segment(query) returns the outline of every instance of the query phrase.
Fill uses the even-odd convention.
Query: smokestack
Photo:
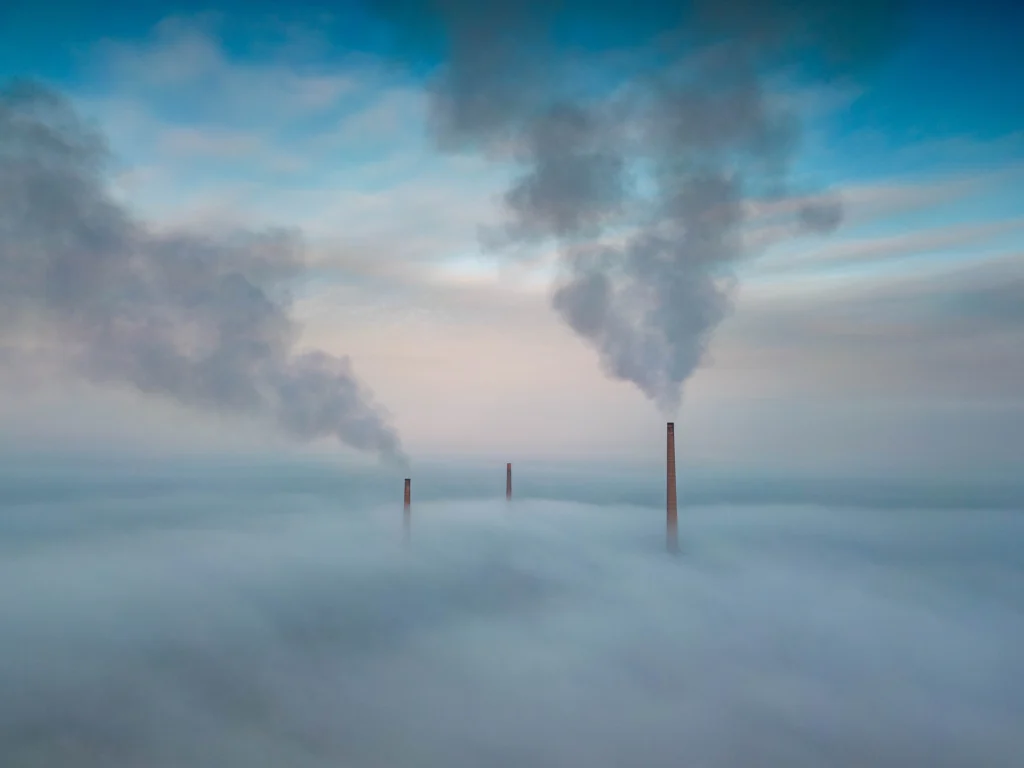
[[[408,542],[410,533],[411,523],[411,479],[406,477],[404,484],[404,533],[406,541]]]
[[[507,463],[506,490],[506,498],[511,500],[512,494],[512,463]]]
[[[670,421],[667,425],[667,490],[666,503],[667,547],[670,552],[678,552],[677,521],[676,469],[675,462],[675,452],[674,423]]]

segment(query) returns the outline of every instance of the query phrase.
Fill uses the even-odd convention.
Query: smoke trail
[[[172,398],[186,406],[232,413],[269,416],[287,433],[303,440],[332,436],[350,446],[401,461],[400,441],[381,410],[354,376],[348,358],[335,358],[321,352],[294,353],[298,329],[289,315],[288,281],[301,273],[301,241],[292,232],[238,233],[218,239],[181,234],[156,235],[112,199],[102,182],[107,156],[102,138],[83,123],[63,97],[34,84],[14,83],[0,92],[0,327],[7,333],[33,334],[58,349],[66,369],[97,383],[132,385],[144,393]]]
[[[375,0],[375,5],[400,31],[401,57],[441,59],[433,91],[433,123],[442,149],[510,150],[523,171],[503,198],[508,216],[502,242],[512,244],[553,239],[562,246],[564,273],[553,295],[553,307],[577,333],[595,347],[608,374],[632,382],[668,412],[678,407],[684,382],[701,362],[709,337],[730,308],[733,264],[744,255],[745,201],[753,196],[778,201],[792,194],[786,174],[801,134],[798,120],[765,85],[767,76],[781,72],[798,84],[851,76],[889,45],[900,31],[901,3],[877,0],[854,4],[833,0],[697,0],[689,3],[642,0],[543,3],[518,0]],[[792,207],[793,232],[827,233],[841,224],[842,207],[831,197]]]

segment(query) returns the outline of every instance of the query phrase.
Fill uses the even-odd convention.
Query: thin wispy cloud
[[[311,116],[337,105],[342,99],[361,90],[358,66],[341,73],[308,66],[301,68],[289,59],[242,63],[231,59],[219,40],[215,19],[203,17],[171,17],[158,24],[149,39],[141,43],[128,43],[113,39],[97,44],[93,57],[94,77],[116,86],[118,92],[127,97],[143,98],[151,102],[161,100],[179,108],[185,106],[199,116],[224,122],[241,121],[262,110],[262,126],[278,125]],[[279,48],[280,55],[285,56],[289,48]],[[373,70],[362,69],[363,79]]]
[[[217,159],[236,160],[246,158],[251,158],[259,152],[262,146],[261,140],[255,136],[239,132],[217,132],[183,128],[174,128],[157,136],[158,151],[165,152],[169,155],[181,159]]]
[[[959,253],[970,259],[970,253],[980,247],[991,249],[991,245],[1007,238],[1019,240],[1024,233],[1024,218],[982,223],[971,222],[869,238],[849,237],[816,250],[812,250],[762,259],[756,265],[757,271],[769,274],[818,268],[838,268],[900,261],[908,257],[923,256],[931,258]],[[965,251],[970,246],[976,247]]]

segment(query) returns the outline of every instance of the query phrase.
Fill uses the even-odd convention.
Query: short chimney
[[[507,462],[506,475],[506,498],[511,500],[512,494],[512,464]]]

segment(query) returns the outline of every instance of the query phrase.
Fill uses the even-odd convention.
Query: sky
[[[105,137],[113,159],[102,180],[113,201],[145,225],[154,243],[178,236],[186,249],[224,232],[286,228],[301,235],[307,267],[293,282],[289,316],[302,330],[295,347],[345,356],[412,461],[436,458],[659,460],[665,420],[674,418],[683,463],[823,472],[985,473],[1010,471],[1024,454],[1024,72],[1018,42],[1024,15],[1010,3],[910,3],[878,55],[841,77],[801,77],[803,59],[756,72],[765,98],[801,124],[800,138],[785,159],[790,189],[782,199],[747,198],[736,247],[725,261],[734,283],[717,322],[687,315],[690,299],[702,310],[710,272],[658,273],[674,286],[663,306],[683,306],[652,336],[673,362],[652,361],[609,331],[616,319],[635,318],[628,302],[608,309],[601,331],[589,331],[579,309],[589,272],[569,257],[603,202],[583,195],[567,220],[536,182],[575,151],[547,156],[518,131],[543,88],[495,79],[474,93],[473,66],[487,46],[441,49],[412,3],[147,2],[125,11],[90,2],[9,2],[0,9],[0,81],[29,76],[61,95]],[[314,452],[345,455],[331,432],[308,427],[308,412],[275,403],[278,426],[176,394],[146,393],[131,376],[69,375],[62,369],[37,370],[13,352],[40,341],[21,325],[0,335],[0,451],[119,450],[160,453]],[[534,49],[509,47],[510,71],[543,83],[550,62],[551,89],[573,87],[600,104],[653,67],[630,45],[659,23],[667,3],[637,2],[636,24],[561,26]],[[795,233],[786,212],[816,195],[842,208],[827,232]],[[337,427],[351,448],[386,451],[370,416]],[[450,28],[479,36],[494,22],[467,11]],[[453,98],[450,124],[438,128],[438,98]],[[517,241],[511,249],[488,246],[494,231]],[[736,145],[725,145],[718,169],[732,167]],[[601,235],[627,238],[638,218]],[[504,31],[535,28],[512,13]],[[530,234],[538,222],[557,231],[545,240]],[[485,97],[507,96],[508,115]],[[292,374],[293,351],[277,361]],[[483,102],[491,113],[458,112]],[[652,207],[642,193],[626,203]],[[693,320],[695,332],[669,332]],[[640,172],[639,186],[658,179]]]

